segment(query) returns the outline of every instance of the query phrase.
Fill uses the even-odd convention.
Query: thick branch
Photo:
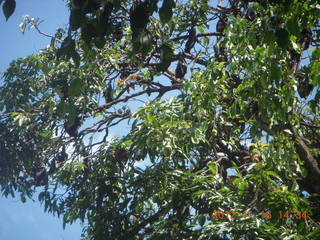
[[[128,235],[129,236],[131,236],[130,239],[134,239],[134,236],[139,233],[139,231],[146,227],[149,224],[151,224],[158,220],[159,218],[167,213],[169,208],[168,207],[164,207],[156,213],[140,223],[133,228]]]
[[[320,193],[320,186],[318,183],[320,179],[320,170],[317,162],[310,151],[309,147],[306,144],[302,137],[297,136],[293,127],[292,129],[294,133],[293,138],[295,142],[295,146],[297,154],[298,154],[300,159],[303,161],[308,172],[308,174],[304,182],[303,187],[307,188],[309,192],[310,191],[311,191],[315,193]],[[279,132],[269,128],[266,124],[261,124],[261,129],[265,131],[269,134],[273,136]],[[308,184],[305,183],[307,182]]]
[[[296,145],[297,152],[299,156],[304,162],[306,167],[309,171],[309,172],[314,179],[319,181],[320,179],[320,170],[318,166],[318,164],[316,160],[311,153],[309,148],[307,146],[304,141],[301,137],[296,137],[296,142],[295,147]]]

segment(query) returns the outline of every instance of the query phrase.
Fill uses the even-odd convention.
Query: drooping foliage
[[[6,195],[20,194],[22,201],[37,194],[46,211],[61,215],[65,225],[80,219],[84,224],[83,239],[319,239],[320,149],[320,130],[319,105],[320,93],[319,2],[315,0],[248,1],[242,0],[212,2],[203,0],[185,1],[71,1],[67,4],[71,8],[70,26],[67,30],[59,29],[52,38],[50,46],[35,55],[13,61],[3,76],[0,92],[0,103],[2,114],[0,118],[0,190]],[[24,25],[32,25],[38,29],[37,20],[25,18]],[[109,137],[116,132],[120,137]]]

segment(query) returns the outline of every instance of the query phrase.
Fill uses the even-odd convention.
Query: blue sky
[[[8,66],[11,61],[19,57],[24,57],[32,54],[45,47],[51,40],[40,35],[34,30],[27,31],[23,36],[19,29],[19,25],[22,21],[22,16],[27,14],[31,17],[39,18],[44,21],[40,26],[43,31],[52,35],[58,27],[65,27],[68,21],[68,11],[64,1],[60,0],[56,1],[44,0],[29,0],[27,1],[17,1],[17,8],[12,17],[6,22],[5,18],[2,13],[2,6],[0,16],[0,72],[3,72]],[[29,200],[25,203],[21,203],[19,199],[5,198],[0,195],[0,240],[12,240],[27,239],[38,240],[75,240],[80,239],[82,227],[78,224],[68,225],[64,231],[62,227],[62,220],[50,214],[44,213],[43,209],[38,201],[33,202]]]

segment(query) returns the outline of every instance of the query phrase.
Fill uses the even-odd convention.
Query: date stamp
[[[276,218],[285,219],[297,220],[306,219],[308,218],[307,211],[305,210],[298,210],[292,211],[284,210],[280,210],[276,212],[272,212],[271,210],[262,210],[259,212],[254,212],[250,210],[240,211],[232,210],[228,211],[220,210],[215,210],[211,213],[211,217],[210,215],[212,221],[231,221],[236,219],[245,218],[258,218],[262,219],[269,220]]]

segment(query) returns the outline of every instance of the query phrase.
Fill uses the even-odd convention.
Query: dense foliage
[[[320,64],[320,3],[316,0],[272,0],[248,1],[244,0],[216,1],[199,0],[185,1],[164,0],[128,1],[73,1],[67,2],[71,10],[69,29],[59,29],[48,47],[35,55],[13,61],[3,75],[0,91],[0,184],[2,193],[7,196],[19,193],[23,202],[37,193],[46,210],[63,217],[64,225],[79,220],[84,224],[83,239],[320,239],[319,199],[320,195],[320,76],[319,72]],[[32,26],[39,30],[38,20],[26,17],[21,29]],[[10,17],[14,9],[8,8],[6,18]],[[117,132],[120,137],[110,137],[109,132]],[[9,4],[16,1],[6,0],[2,7]]]

